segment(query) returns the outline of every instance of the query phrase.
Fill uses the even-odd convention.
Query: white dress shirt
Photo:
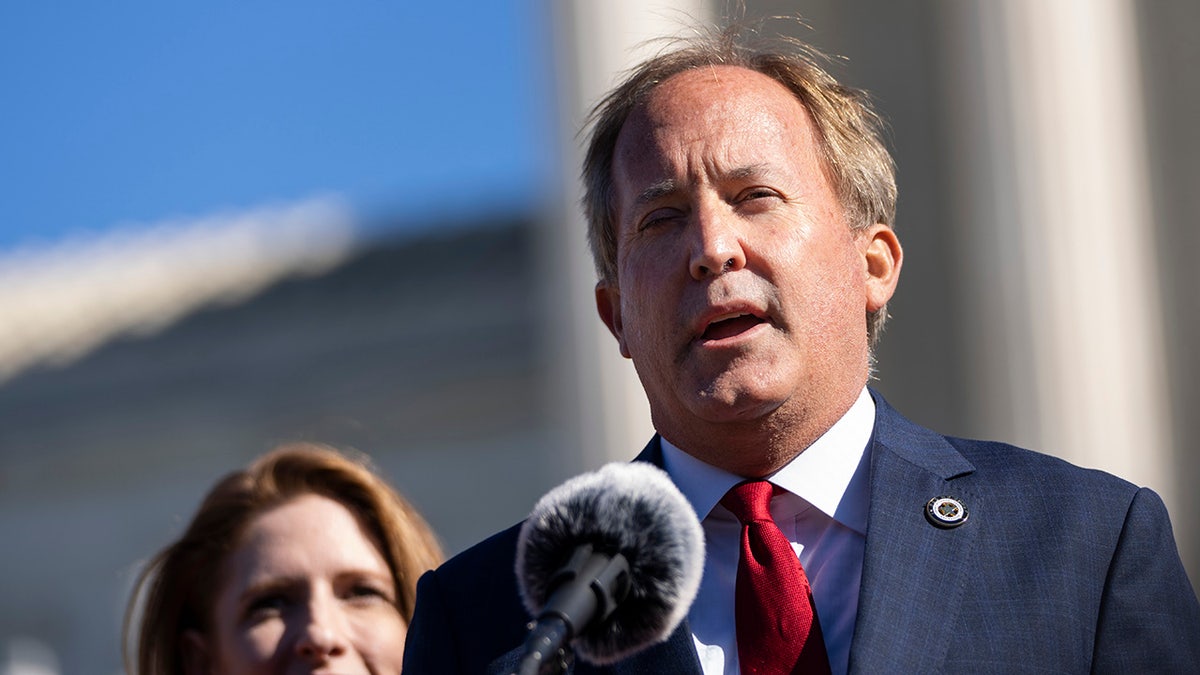
[[[854,630],[863,560],[869,501],[869,453],[865,452],[873,430],[875,405],[865,386],[855,403],[837,423],[788,464],[766,479],[789,492],[772,500],[771,516],[791,543],[809,578],[832,670],[835,675],[847,672],[850,643]],[[728,490],[745,479],[704,463],[662,439],[664,467],[701,518],[706,542],[706,559],[699,593],[687,616],[705,675],[738,675],[734,601],[741,528],[735,517],[718,503]]]

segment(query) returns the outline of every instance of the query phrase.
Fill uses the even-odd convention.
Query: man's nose
[[[689,264],[690,273],[694,279],[699,280],[744,268],[746,261],[746,254],[741,230],[734,216],[723,204],[701,204],[693,211],[689,225],[691,232],[691,248]]]

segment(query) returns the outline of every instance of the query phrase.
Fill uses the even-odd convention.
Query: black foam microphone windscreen
[[[572,478],[540,498],[520,531],[516,561],[516,572],[524,604],[534,617],[539,617],[563,569],[581,547],[588,546],[599,554],[624,557],[628,564],[628,592],[607,617],[590,617],[587,625],[573,626],[575,651],[581,658],[598,665],[613,663],[669,637],[686,614],[696,594],[703,570],[704,548],[703,532],[694,510],[663,470],[644,462],[609,464],[597,471]]]

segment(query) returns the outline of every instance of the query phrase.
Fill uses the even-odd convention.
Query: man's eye
[[[781,196],[777,192],[768,188],[757,187],[743,191],[739,196],[738,201],[743,202],[766,198],[775,198]]]
[[[764,187],[754,187],[739,193],[733,206],[738,212],[746,216],[770,213],[777,206],[787,199],[778,191]]]
[[[682,216],[679,211],[672,209],[658,209],[647,215],[640,223],[638,230],[642,231],[669,224],[677,220]]]

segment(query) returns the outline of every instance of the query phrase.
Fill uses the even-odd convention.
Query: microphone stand
[[[605,620],[626,597],[631,586],[629,563],[621,553],[609,554],[594,552],[591,544],[582,544],[575,549],[567,563],[552,576],[548,585],[551,590],[549,597],[526,639],[521,662],[514,675],[562,675],[574,660],[571,640],[586,627]]]
[[[541,623],[530,622],[531,633],[527,639],[523,657],[516,671],[511,675],[565,675],[574,661],[574,651],[569,642],[550,653],[549,657],[544,657],[545,651],[536,647],[541,646],[548,646],[548,641],[552,639],[548,633],[558,629],[546,629]]]

